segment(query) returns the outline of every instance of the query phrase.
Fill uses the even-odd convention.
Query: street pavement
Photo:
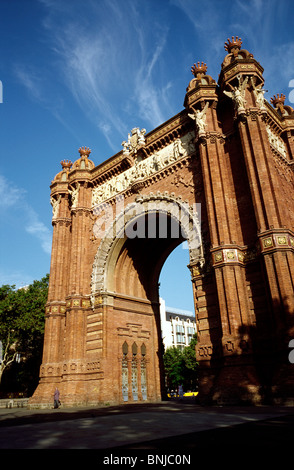
[[[175,465],[188,463],[187,457],[184,463],[179,456],[175,462],[174,455],[184,455],[195,461],[199,462],[199,458],[206,456],[210,463],[214,457],[228,459],[234,452],[242,462],[256,451],[264,464],[267,458],[271,461],[275,455],[282,461],[291,452],[294,441],[294,411],[292,407],[252,407],[222,406],[202,407],[193,402],[172,400],[154,404],[142,404],[89,408],[67,408],[36,410],[16,408],[8,409],[0,409],[0,455],[19,459],[20,463],[35,460],[35,456],[40,454],[44,462],[53,463],[64,454],[76,464],[80,458],[94,459],[95,463],[110,466],[122,465],[129,467],[148,464],[158,466],[154,460],[146,461],[146,455],[165,455],[165,461],[159,460],[159,466]],[[145,456],[137,461],[118,460],[125,456]]]

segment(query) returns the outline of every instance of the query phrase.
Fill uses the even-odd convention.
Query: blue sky
[[[224,42],[234,34],[243,39],[243,47],[251,52],[264,68],[266,99],[282,91],[288,99],[290,91],[289,83],[294,76],[293,0],[201,0],[0,0],[0,76],[3,92],[3,101],[0,105],[0,219],[1,223],[0,284],[24,285],[42,277],[49,271],[52,230],[51,222],[52,212],[49,200],[51,179],[61,170],[60,161],[64,159],[77,160],[79,146],[89,146],[92,150],[91,158],[97,165],[121,149],[121,143],[133,127],[145,128],[148,132],[183,109],[185,90],[192,76],[190,71],[191,65],[199,60],[207,63],[209,74],[217,80],[221,63],[225,55]],[[166,263],[161,280],[161,293],[169,306],[192,309],[192,299],[187,250],[178,248]]]

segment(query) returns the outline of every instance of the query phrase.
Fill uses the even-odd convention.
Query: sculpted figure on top
[[[193,114],[188,113],[189,117],[195,120],[197,131],[198,129],[198,135],[205,133],[206,121],[206,112],[208,108],[209,104],[209,103],[207,100],[205,107],[201,110],[197,109]]]
[[[123,141],[122,143],[123,149],[123,153],[126,155],[133,154],[137,153],[137,150],[145,144],[145,138],[144,136],[146,132],[146,129],[140,129],[136,127],[131,130],[131,135],[129,132],[128,137],[128,141]]]
[[[224,94],[225,94],[232,99],[234,103],[235,109],[237,112],[241,112],[245,110],[246,101],[245,98],[245,91],[248,81],[248,75],[246,78],[242,80],[241,77],[237,77],[238,79],[239,85],[233,87],[229,84],[231,91],[229,91],[223,90]]]

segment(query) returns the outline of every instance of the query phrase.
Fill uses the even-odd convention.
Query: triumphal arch
[[[161,400],[164,395],[163,351],[160,328],[158,282],[161,269],[167,257],[177,245],[187,240],[198,334],[196,356],[199,362],[199,400],[211,402],[287,403],[293,396],[293,365],[289,361],[289,342],[294,336],[293,316],[294,312],[294,209],[293,198],[294,176],[294,111],[285,102],[285,95],[277,94],[268,102],[264,97],[263,68],[250,52],[242,48],[241,38],[233,37],[224,44],[226,52],[217,82],[208,74],[206,64],[198,62],[192,66],[193,77],[183,95],[184,107],[179,113],[149,133],[143,129],[133,127],[118,153],[95,167],[90,149],[84,146],[79,149],[80,156],[74,163],[64,160],[51,185],[51,202],[53,209],[53,239],[49,291],[46,312],[44,347],[39,384],[30,402],[32,406],[50,403],[55,386],[59,387],[63,405],[144,402]]]

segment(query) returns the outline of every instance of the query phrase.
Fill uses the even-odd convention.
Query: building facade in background
[[[166,306],[164,299],[160,298],[160,310],[161,328],[163,345],[165,350],[169,347],[175,347],[182,349],[190,344],[192,338],[196,331],[196,325],[195,314],[191,311]]]
[[[294,207],[293,200],[294,178],[294,112],[279,89],[269,102],[265,98],[263,68],[250,51],[243,48],[241,38],[234,37],[225,43],[225,54],[217,81],[207,73],[207,66],[203,62],[192,65],[193,78],[183,92],[184,106],[180,112],[150,132],[134,127],[126,137],[119,152],[98,166],[90,158],[91,150],[85,146],[79,149],[79,159],[61,162],[62,168],[51,183],[51,202],[53,210],[53,238],[43,357],[39,384],[30,402],[30,406],[46,406],[51,402],[54,389],[58,386],[63,405],[159,401],[164,393],[163,348],[161,332],[158,282],[162,266],[173,249],[186,239],[188,245],[198,339],[196,347],[196,356],[199,363],[199,400],[203,402],[292,403],[294,392],[293,366],[289,361],[289,341],[294,338]]]

